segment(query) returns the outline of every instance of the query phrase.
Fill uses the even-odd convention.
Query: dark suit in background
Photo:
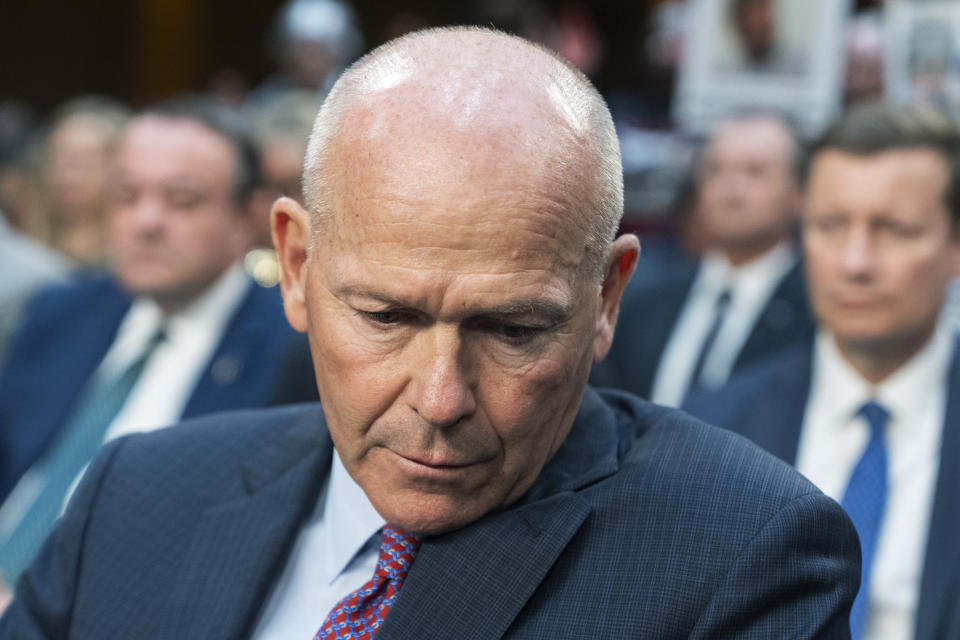
[[[695,638],[848,637],[847,612],[857,586],[858,548],[854,532],[839,506],[777,460],[759,452],[746,441],[668,410],[616,393],[599,394],[587,388],[576,422],[563,445],[520,501],[460,529],[426,539],[393,608],[376,639],[609,638]],[[17,600],[0,621],[1,638],[203,638],[210,640],[247,637],[305,519],[313,510],[329,469],[332,447],[318,404],[285,409],[217,415],[175,428],[121,439],[109,445],[91,467],[61,523],[19,585]]]
[[[692,397],[684,408],[700,418],[743,435],[790,464],[795,464],[812,374],[812,349],[797,347],[746,370],[720,391]],[[960,518],[960,405],[960,351],[955,351],[951,365],[940,461],[922,574],[916,620],[915,639],[930,640],[936,638],[960,638],[960,620],[956,614],[960,606]]]
[[[622,299],[618,327],[611,350],[606,359],[595,366],[591,376],[591,384],[622,389],[643,397],[649,397],[663,352],[686,301],[697,273],[697,263],[681,256],[673,258],[673,268],[660,267],[659,272],[665,274],[659,282],[639,280],[629,284]],[[802,267],[798,263],[786,274],[765,306],[734,363],[733,372],[793,344],[810,342],[814,328],[806,296]],[[644,269],[642,257],[637,271]]]
[[[110,278],[94,277],[44,291],[31,305],[21,333],[15,337],[0,375],[0,501],[7,496],[23,473],[41,456],[57,435],[78,396],[112,344],[120,324],[133,299]],[[252,283],[228,324],[185,407],[184,418],[223,409],[266,406],[274,402],[276,371],[283,365],[298,335],[291,329],[284,316],[278,289],[265,289]],[[301,376],[314,380],[311,366],[299,367]]]

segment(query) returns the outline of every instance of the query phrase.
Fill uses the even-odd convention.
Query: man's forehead
[[[200,122],[193,119],[146,114],[135,118],[126,128],[120,140],[119,149],[123,151],[135,150],[139,151],[155,150],[158,154],[192,156],[208,160],[213,164],[224,164],[230,167],[234,156],[231,143],[218,133]]]
[[[791,133],[785,124],[774,117],[759,116],[754,118],[735,119],[725,122],[718,126],[708,143],[708,152],[719,152],[744,151],[784,153],[790,150],[794,143]]]
[[[172,187],[215,188],[227,191],[231,188],[236,162],[231,144],[219,134],[199,122],[185,118],[171,118],[149,114],[135,118],[125,129],[113,161],[112,175],[114,180],[159,182]]]
[[[188,153],[199,151],[207,152],[212,149],[216,152],[225,150],[228,154],[232,154],[231,143],[219,133],[197,120],[187,117],[176,117],[147,113],[133,119],[124,130],[120,140],[120,147],[133,145],[154,147],[158,149]]]
[[[375,241],[388,242],[401,237],[417,241],[419,255],[427,255],[438,247],[471,252],[481,241],[498,247],[499,252],[508,252],[515,241],[527,244],[513,248],[521,255],[532,246],[579,262],[578,244],[585,244],[589,217],[574,207],[576,185],[564,184],[561,177],[555,174],[546,156],[517,153],[478,139],[472,146],[451,145],[441,136],[409,136],[391,145],[368,147],[366,151],[351,148],[339,155],[330,189],[331,222],[325,235],[338,243],[357,244],[362,248]]]
[[[491,213],[525,203],[527,211],[553,215],[570,209],[569,196],[582,190],[582,184],[566,184],[563,179],[571,174],[557,169],[582,162],[570,131],[559,131],[556,115],[544,114],[544,102],[537,104],[516,95],[506,96],[500,105],[490,105],[490,96],[505,88],[495,86],[498,80],[489,78],[491,85],[458,91],[434,101],[424,97],[415,83],[363,101],[343,116],[339,134],[330,143],[329,167],[334,201],[363,198],[375,193],[401,208],[406,205],[424,214],[435,204],[443,206],[444,202],[489,200]]]
[[[876,179],[882,178],[884,184],[904,183],[896,192],[897,197],[908,201],[926,193],[944,194],[950,178],[950,167],[948,159],[937,148],[915,147],[889,149],[874,153],[862,154],[838,148],[826,148],[818,152],[812,159],[808,192],[814,195],[824,192],[854,199],[864,199],[880,194],[875,183],[852,180],[853,177],[868,173]]]

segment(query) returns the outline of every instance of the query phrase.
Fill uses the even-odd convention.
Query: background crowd
[[[478,23],[504,29],[554,49],[591,78],[608,100],[620,138],[626,182],[624,230],[640,233],[643,251],[624,303],[611,356],[593,372],[592,383],[623,388],[659,403],[682,406],[734,430],[746,419],[729,417],[759,393],[774,400],[772,422],[796,394],[786,386],[737,392],[738,376],[795,349],[830,359],[824,336],[842,332],[805,276],[805,266],[815,268],[799,231],[809,177],[808,149],[839,116],[862,118],[884,132],[898,129],[883,108],[935,108],[944,121],[918,120],[919,136],[851,143],[843,129],[824,148],[856,153],[929,146],[952,162],[958,138],[950,130],[960,83],[960,28],[932,29],[929,13],[909,14],[907,1],[818,3],[808,0],[668,0],[642,3],[499,0],[437,4],[292,0],[248,10],[211,3],[142,1],[105,21],[102,29],[130,27],[114,40],[77,53],[77,59],[103,63],[43,89],[22,80],[37,69],[4,68],[0,110],[0,570],[10,586],[32,557],[87,460],[103,440],[208,411],[315,398],[309,350],[282,317],[268,217],[273,199],[284,194],[302,202],[301,171],[309,131],[325,92],[345,67],[373,46],[410,30],[437,24]],[[935,437],[907,463],[891,454],[889,484],[922,474],[886,511],[887,519],[932,521],[920,530],[867,540],[857,519],[867,567],[875,558],[870,625],[874,637],[902,637],[899,632],[936,638],[933,623],[916,619],[958,603],[960,584],[931,575],[927,536],[947,536],[936,517],[941,505],[918,512],[902,507],[908,502],[934,505],[941,450],[953,444],[949,390],[931,400],[938,408],[917,410]],[[812,449],[799,435],[806,400],[822,379],[803,380],[792,443],[776,453],[817,481]],[[955,321],[947,286],[925,279],[935,336],[951,335]],[[916,390],[950,379],[953,347],[948,338],[942,354],[923,356],[931,377],[918,373]],[[836,465],[853,474],[874,421],[863,413],[864,435]],[[205,232],[201,217],[214,211],[235,221],[233,234]],[[908,358],[865,383],[869,397],[912,359]],[[846,477],[817,484],[846,507]],[[30,19],[35,9],[19,8],[5,28]],[[916,2],[949,15],[954,3]],[[903,30],[906,47],[891,42]],[[74,94],[78,76],[90,82]],[[111,400],[99,398],[106,380]],[[842,6],[834,25],[827,14]]]

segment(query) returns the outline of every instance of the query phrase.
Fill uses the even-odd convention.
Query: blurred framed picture
[[[943,1],[922,1],[888,0],[885,10],[884,35],[885,44],[884,61],[887,97],[892,101],[931,104],[942,108],[957,109],[960,105],[960,3],[955,0]]]
[[[706,135],[716,122],[731,112],[745,107],[764,107],[778,109],[793,116],[804,134],[812,137],[819,134],[839,108],[842,88],[843,58],[842,30],[851,6],[850,0],[693,0],[688,18],[686,55],[681,70],[674,102],[674,117],[684,129],[696,135]]]

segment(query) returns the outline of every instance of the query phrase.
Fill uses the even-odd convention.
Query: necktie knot
[[[404,580],[419,549],[420,543],[419,537],[389,524],[383,527],[381,531],[381,542],[377,567],[375,573],[375,577],[391,580]]]
[[[871,434],[871,439],[876,438],[883,438],[886,425],[890,417],[890,413],[884,406],[873,400],[869,400],[860,409],[858,413],[866,419],[870,428]]]
[[[728,286],[721,291],[716,300],[715,306],[718,313],[726,310],[730,303],[732,298],[732,292]]]
[[[420,537],[388,524],[382,528],[378,562],[373,577],[359,589],[349,594],[333,608],[314,640],[355,639],[371,640],[376,633],[393,604],[420,546]]]

